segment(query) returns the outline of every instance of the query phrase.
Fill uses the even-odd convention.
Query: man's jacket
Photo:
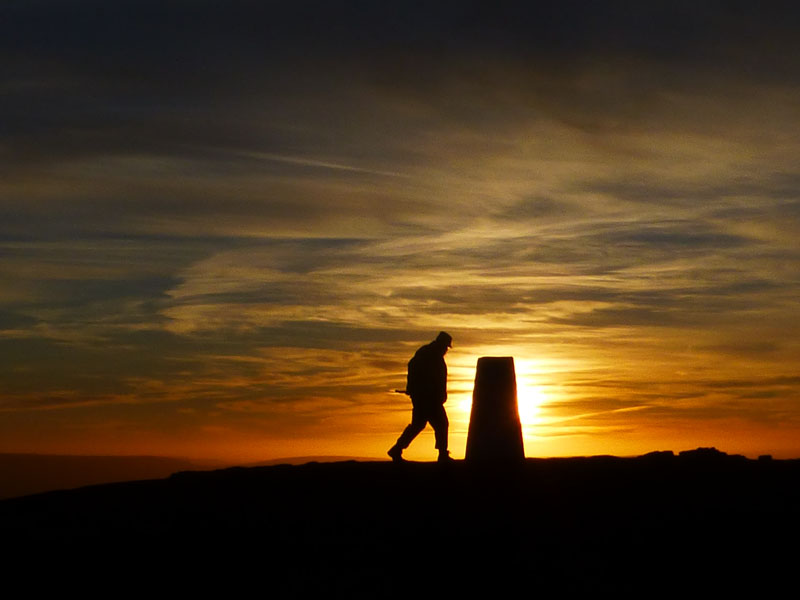
[[[444,357],[436,344],[433,342],[419,348],[408,364],[408,370],[406,390],[411,397],[414,404],[443,404],[447,397],[447,369]]]

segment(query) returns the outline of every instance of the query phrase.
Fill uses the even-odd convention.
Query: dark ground
[[[229,597],[257,594],[262,597],[311,596],[315,597],[471,595],[532,597],[567,592],[628,592],[641,598],[698,591],[767,593],[795,583],[799,526],[800,461],[750,460],[709,449],[680,454],[658,453],[636,458],[595,457],[560,459],[529,459],[517,465],[362,462],[317,463],[179,473],[167,479],[104,485],[0,501],[0,539],[14,557],[5,563],[11,575],[28,578],[28,590],[55,585],[59,590],[97,588],[104,591],[223,592]]]

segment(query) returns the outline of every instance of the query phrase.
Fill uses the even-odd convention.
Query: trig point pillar
[[[525,459],[517,401],[516,379],[513,357],[483,357],[478,360],[477,365],[465,458],[468,461],[498,461],[509,462]]]

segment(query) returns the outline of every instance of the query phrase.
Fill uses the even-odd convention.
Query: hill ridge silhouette
[[[523,582],[535,580],[542,591],[641,590],[643,586],[673,587],[706,585],[740,590],[749,584],[762,591],[782,573],[793,573],[794,556],[784,553],[800,532],[797,502],[800,498],[800,460],[756,460],[707,448],[676,454],[666,450],[636,457],[595,456],[562,458],[528,458],[522,464],[419,463],[397,464],[385,461],[289,464],[178,472],[164,479],[101,485],[0,501],[0,533],[10,546],[57,551],[60,561],[80,547],[83,554],[113,556],[115,566],[155,555],[172,565],[176,559],[205,563],[215,573],[257,579],[275,594],[414,594],[414,569],[430,565],[433,590],[512,592]]]

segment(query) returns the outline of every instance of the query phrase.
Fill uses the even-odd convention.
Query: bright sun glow
[[[542,424],[542,408],[548,401],[548,396],[542,384],[542,373],[547,372],[547,366],[542,364],[535,360],[527,359],[515,359],[515,365],[517,385],[518,411],[523,428]]]
[[[540,409],[547,399],[545,393],[539,385],[522,382],[518,382],[518,409],[521,423],[524,427],[538,424],[540,420]]]

